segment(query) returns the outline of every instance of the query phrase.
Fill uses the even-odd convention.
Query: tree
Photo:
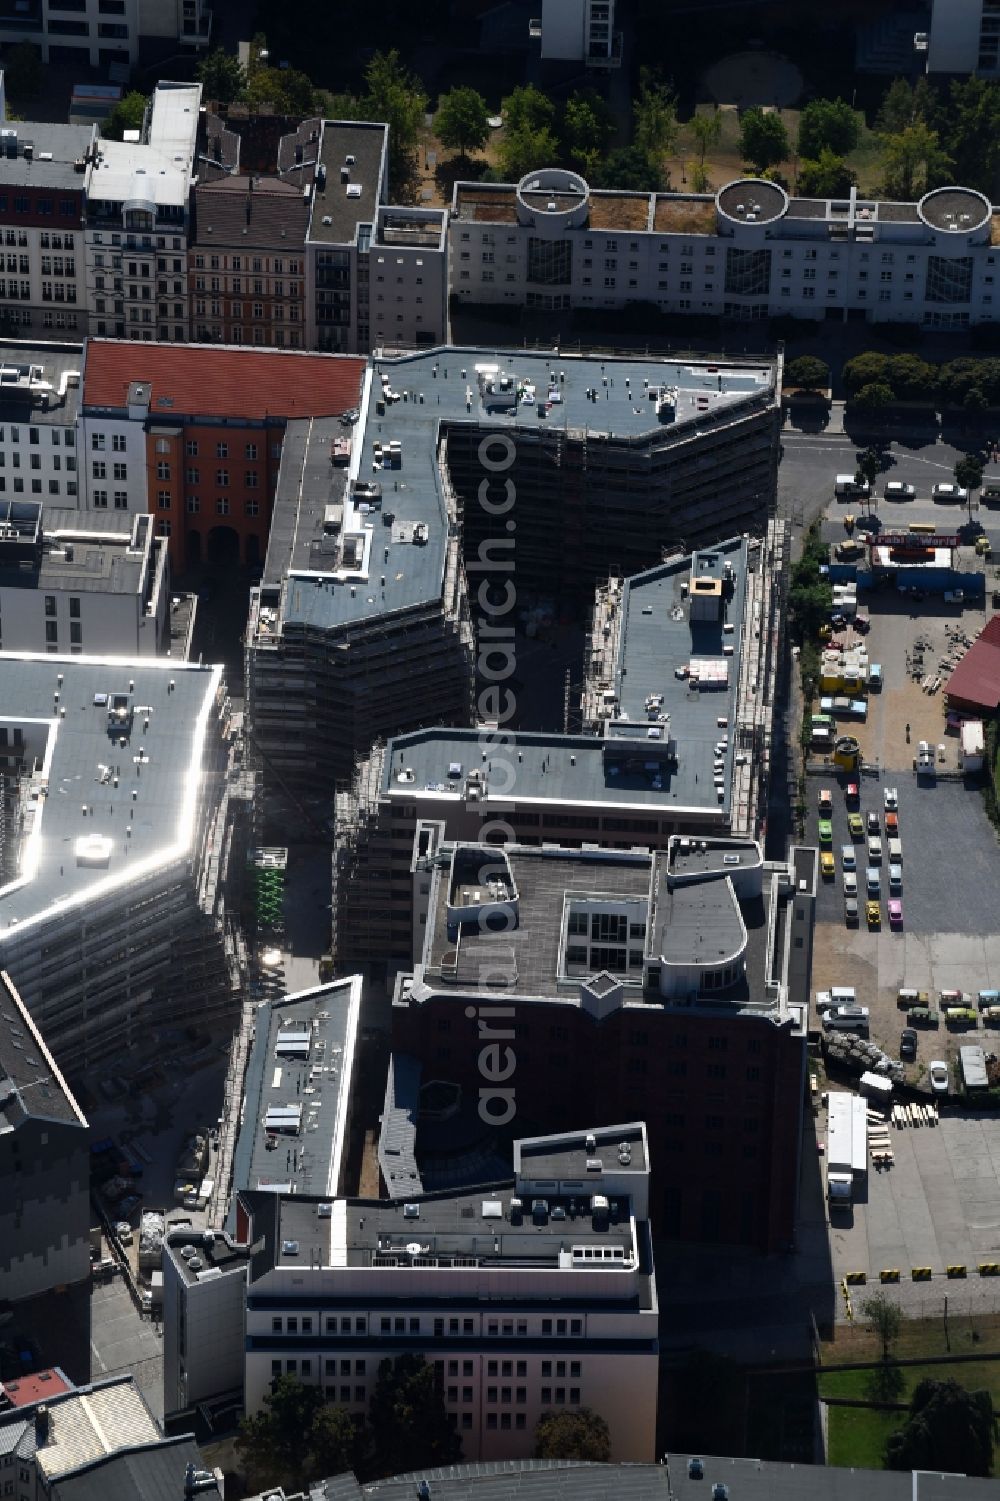
[[[956,180],[976,188],[993,198],[1000,186],[1000,84],[972,76],[966,80],[954,80],[951,85],[946,133],[948,151],[953,160]]]
[[[897,398],[904,400],[932,400],[935,394],[937,374],[933,366],[913,354],[899,354],[888,358],[885,375]]]
[[[486,101],[479,92],[469,86],[458,86],[440,97],[434,121],[435,132],[446,148],[458,150],[463,157],[467,157],[469,148],[477,150],[482,148],[489,136],[488,112]]]
[[[514,131],[507,131],[498,148],[498,159],[503,179],[507,181],[517,181],[531,171],[551,164],[557,160],[559,155],[559,143],[551,130],[547,126],[534,130],[526,126]]]
[[[887,383],[878,381],[869,383],[861,387],[855,395],[853,404],[857,409],[872,411],[883,409],[894,402],[894,394],[891,387]]]
[[[721,137],[722,121],[721,114],[717,107],[710,111],[694,115],[689,123],[689,130],[699,151],[699,162],[703,168],[708,149],[717,145]]]
[[[614,131],[614,119],[605,101],[593,91],[576,91],[566,102],[563,120],[563,135],[568,150],[584,171],[595,167],[606,150]]]
[[[652,159],[637,144],[610,152],[599,165],[592,178],[593,186],[640,192],[656,192],[665,186],[664,174],[658,163]]]
[[[802,355],[789,362],[785,369],[785,382],[788,386],[804,390],[826,390],[830,383],[830,367],[825,361],[813,355]]]
[[[843,157],[857,146],[861,136],[861,119],[857,112],[841,98],[833,100],[817,99],[809,102],[801,112],[798,135],[798,149],[800,156],[816,160],[824,148],[836,156]]]
[[[41,88],[44,74],[39,49],[29,42],[22,42],[5,51],[3,62],[3,71],[7,93],[20,104],[28,102],[36,96]]]
[[[869,487],[873,487],[878,476],[882,470],[883,464],[882,455],[876,447],[868,447],[859,455],[856,472],[856,479],[867,483]]]
[[[740,120],[740,148],[744,159],[758,171],[783,161],[789,156],[789,144],[786,130],[779,114],[773,111],[765,113],[759,106],[752,106],[745,111]]]
[[[797,188],[804,196],[822,198],[845,196],[856,183],[856,174],[847,164],[844,158],[835,154],[830,148],[823,146],[817,159],[803,158],[799,161],[797,175]]]
[[[388,123],[391,149],[403,156],[415,149],[428,105],[427,97],[418,80],[403,64],[397,48],[386,52],[376,52],[367,64],[364,74],[366,91],[360,102],[363,118]]]
[[[308,1448],[309,1452],[308,1471],[310,1478],[319,1479],[351,1470],[356,1471],[364,1462],[368,1447],[366,1428],[357,1423],[351,1413],[345,1408],[328,1402],[320,1408],[314,1417],[309,1435]]]
[[[686,165],[686,173],[692,193],[703,194],[708,192],[710,188],[710,180],[708,172],[702,161],[689,161]]]
[[[677,134],[676,98],[670,87],[664,83],[656,70],[643,66],[640,70],[639,92],[633,102],[634,132],[635,142],[651,160],[657,161],[672,150]]]
[[[871,383],[882,383],[888,381],[889,357],[876,351],[868,351],[854,357],[846,362],[842,369],[842,378],[849,395],[857,393],[863,387]]]
[[[532,84],[515,88],[512,93],[501,101],[501,111],[505,128],[508,132],[525,130],[536,132],[554,126],[555,108],[549,97]]]
[[[923,1470],[989,1477],[992,1469],[993,1441],[997,1431],[997,1417],[988,1391],[968,1391],[952,1379],[942,1381],[926,1378],[918,1383],[911,1397],[909,1420],[887,1440],[885,1458],[886,1468],[893,1470]]]
[[[866,1319],[870,1321],[881,1342],[883,1363],[889,1361],[892,1344],[898,1336],[902,1323],[902,1315],[899,1305],[881,1291],[862,1301],[861,1310]],[[882,463],[879,459],[879,470]]]
[[[125,95],[110,111],[101,128],[101,135],[109,139],[123,140],[125,130],[142,130],[148,97],[137,91],[132,91]]]
[[[379,1468],[388,1475],[455,1462],[461,1456],[461,1441],[451,1424],[435,1380],[433,1367],[415,1353],[381,1361],[370,1403],[370,1426]]]
[[[278,1377],[265,1397],[263,1410],[242,1420],[235,1448],[260,1489],[281,1483],[290,1488],[302,1488],[308,1468],[308,1443],[313,1424],[323,1404],[322,1390],[315,1386],[306,1386],[291,1376]]]
[[[876,120],[876,130],[882,134],[898,134],[920,120],[932,128],[937,128],[940,113],[938,97],[934,88],[925,77],[921,77],[914,86],[902,78],[894,80],[883,99]]]
[[[938,134],[922,121],[917,121],[899,133],[882,136],[884,171],[884,192],[891,197],[908,201],[945,181],[951,170],[950,159],[941,147]]]
[[[224,105],[229,104],[243,97],[246,89],[246,74],[237,57],[218,47],[209,52],[196,68],[196,76],[202,85],[205,98]]]
[[[955,479],[957,484],[968,491],[969,512],[971,517],[973,498],[973,492],[981,486],[983,477],[984,464],[980,456],[973,454],[965,454],[957,461],[954,468]]]
[[[799,642],[814,640],[820,628],[826,621],[832,607],[832,588],[827,575],[821,571],[828,562],[828,549],[823,543],[817,523],[805,534],[801,558],[792,566],[788,597],[788,607],[794,634]]]
[[[606,1420],[591,1409],[586,1407],[575,1410],[549,1411],[542,1414],[536,1427],[534,1457],[540,1459],[565,1459],[603,1463],[610,1459],[610,1434]]]

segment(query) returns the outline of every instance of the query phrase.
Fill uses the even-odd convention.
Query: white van
[[[854,987],[834,986],[830,990],[816,992],[815,1006],[818,1015],[822,1015],[838,1007],[854,1007],[856,1003],[856,992]]]
[[[902,849],[901,840],[897,837],[888,839],[888,856],[890,864],[902,865]]]
[[[868,498],[870,494],[870,486],[867,481],[858,481],[854,474],[837,474],[835,482],[835,496],[839,498]]]

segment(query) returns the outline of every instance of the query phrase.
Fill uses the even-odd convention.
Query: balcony
[[[588,54],[585,60],[587,68],[610,70],[620,68],[622,63],[622,34],[619,30],[612,34],[610,50],[606,49],[605,43],[595,44],[592,39]]]

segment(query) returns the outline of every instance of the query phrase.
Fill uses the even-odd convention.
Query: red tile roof
[[[86,407],[125,408],[130,382],[151,384],[150,418],[187,416],[262,419],[269,416],[293,418],[333,415],[358,405],[365,362],[361,358],[296,351],[90,339],[86,350],[82,398]]]
[[[949,701],[974,705],[993,712],[1000,706],[1000,616],[993,616],[960,662],[948,681],[946,691]]]

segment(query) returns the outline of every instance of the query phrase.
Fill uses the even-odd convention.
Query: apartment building
[[[71,1079],[148,1036],[150,1028],[229,1020],[237,1004],[236,978],[223,940],[224,892],[220,880],[237,812],[226,781],[233,731],[220,670],[147,657],[131,663],[120,656],[0,654],[0,766],[4,792],[0,850],[5,880],[0,908],[0,965],[9,973],[51,1051]]]
[[[113,64],[123,64],[132,69],[138,61],[141,39],[173,40],[196,49],[207,46],[211,33],[212,9],[206,0],[24,0],[20,9],[10,15],[4,33],[7,46],[27,41],[40,49],[44,63],[75,64],[84,74],[91,69],[104,70]]]
[[[5,337],[52,338],[57,330],[64,335],[86,329],[86,293],[84,236],[87,162],[97,134],[94,126],[7,122],[4,110],[0,130],[0,238],[3,244],[3,274],[0,278],[0,329]]]
[[[661,852],[452,844],[432,829],[414,871],[414,951],[421,959],[397,979],[392,1026],[394,1061],[378,1156],[388,1193],[397,1200],[433,1183],[448,1159],[498,1148],[514,1114],[564,1130],[584,1097],[596,1124],[609,1126],[626,1105],[645,1121],[655,1168],[650,1199],[658,1234],[691,1241],[720,1242],[771,1252],[789,1248],[796,1225],[816,858],[813,850],[793,849],[789,861],[766,862],[756,841],[675,836]],[[436,1141],[422,1086],[434,1080],[434,1099],[449,1111],[448,1146]],[[481,1062],[486,1038],[496,1050],[487,1069]]]
[[[449,226],[449,290],[461,303],[567,310],[613,310],[641,301],[670,314],[687,313],[746,321],[777,317],[914,323],[930,329],[955,330],[995,319],[994,291],[998,260],[992,204],[978,192],[958,186],[936,189],[913,204],[866,199],[855,189],[841,199],[794,198],[778,185],[753,178],[728,183],[716,195],[646,194],[593,191],[580,175],[558,169],[542,169],[511,185],[456,183]]]
[[[0,1180],[7,1186],[0,1205],[0,1299],[16,1304],[35,1297],[64,1298],[87,1328],[90,1285],[89,1229],[90,1225],[89,1181],[90,1161],[87,1122],[8,974],[0,972]],[[84,1351],[83,1368],[89,1373],[89,1351]]]
[[[44,508],[36,501],[0,501],[0,650],[11,652],[123,655],[130,658],[156,655],[168,647],[170,636],[169,570],[166,540],[154,537],[154,519],[147,515],[111,521],[94,513]]]
[[[540,21],[529,24],[529,35],[540,37],[542,62],[581,62],[588,68],[607,70],[621,66],[621,33],[614,30],[615,0],[542,0]]]
[[[156,87],[141,142],[95,139],[86,171],[86,277],[90,335],[146,340],[184,341],[188,334],[189,313],[187,253],[190,224],[190,196],[195,170],[202,85],[161,82]]]
[[[195,227],[188,259],[191,306],[191,338],[200,343],[250,344],[299,349],[307,347],[305,268],[305,240],[310,208],[308,200],[292,183],[239,175],[197,185],[194,193]]]
[[[79,505],[79,477],[77,467],[77,429],[82,349],[78,344],[0,344],[0,498],[73,507]]]
[[[130,1374],[74,1387],[61,1380],[57,1370],[29,1379],[31,1391],[14,1409],[0,1414],[0,1471],[5,1495],[20,1501],[96,1501],[126,1495],[133,1501],[159,1501],[176,1496],[179,1501],[200,1494],[219,1497],[222,1493],[214,1473],[206,1470],[190,1434],[164,1439]]]
[[[167,1235],[164,1262],[164,1359],[169,1370],[181,1327],[193,1339],[195,1327],[185,1306],[219,1253],[225,1260],[245,1250],[244,1380],[246,1412],[257,1412],[274,1378],[291,1373],[352,1413],[365,1414],[380,1361],[411,1351],[433,1361],[442,1397],[470,1460],[530,1455],[538,1417],[549,1408],[595,1407],[609,1423],[613,1458],[648,1462],[655,1453],[658,1309],[648,1210],[649,1153],[643,1124],[631,1123],[519,1140],[513,1144],[513,1172],[488,1182],[434,1193],[416,1193],[404,1203],[373,1199],[324,1199],[302,1193],[248,1192],[239,1196],[235,1240],[216,1238],[194,1273],[178,1233]],[[278,1131],[278,1143],[295,1145],[295,1131]]]
[[[663,849],[676,834],[735,834],[756,838],[766,817],[771,761],[771,729],[780,652],[785,524],[772,521],[763,540],[739,538],[667,561],[626,581],[618,577],[599,589],[584,657],[583,733],[567,734],[515,731],[508,728],[510,694],[500,690],[493,710],[502,730],[435,727],[404,734],[372,748],[336,799],[337,848],[333,884],[333,949],[341,966],[406,955],[415,923],[412,882],[422,831],[439,825],[451,840],[514,839],[520,844]]]
[[[1000,4],[995,0],[932,0],[930,24],[927,39],[927,73],[994,76],[1000,71]]]
[[[287,423],[328,417],[356,405],[361,384],[363,362],[297,352],[194,345],[169,345],[93,339],[87,345],[82,392],[79,447],[86,463],[83,504],[94,511],[117,508],[155,515],[157,536],[167,539],[172,567],[180,571],[199,560],[257,563],[265,554]]]

